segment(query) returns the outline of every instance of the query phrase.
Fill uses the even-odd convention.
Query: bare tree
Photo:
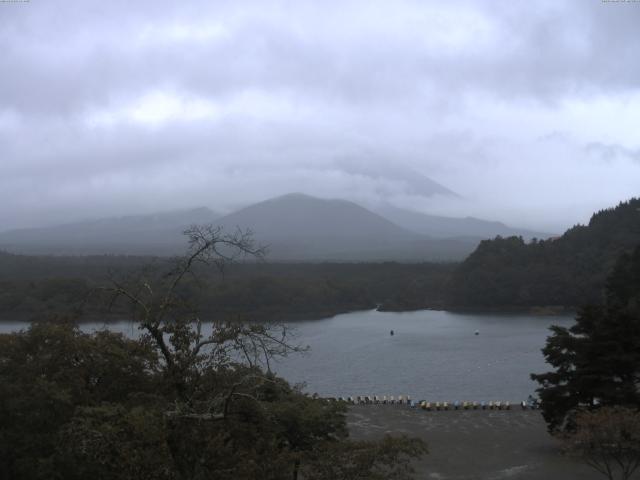
[[[143,333],[141,340],[152,346],[157,355],[150,363],[153,369],[150,380],[157,393],[144,392],[149,406],[162,418],[155,424],[163,446],[170,457],[163,472],[181,480],[210,478],[298,478],[299,471],[307,478],[411,478],[410,460],[425,453],[424,443],[414,439],[386,439],[381,442],[350,442],[347,438],[345,407],[341,402],[327,402],[308,396],[270,372],[270,359],[303,349],[290,343],[289,332],[283,326],[218,320],[207,322],[202,319],[192,295],[194,287],[207,287],[201,275],[208,266],[222,272],[231,263],[242,257],[262,259],[265,250],[255,245],[251,232],[242,231],[226,234],[219,227],[194,227],[185,232],[190,241],[187,254],[172,261],[168,268],[165,262],[123,279],[114,277],[105,289],[111,304],[124,302]],[[95,438],[93,425],[80,424],[77,438]],[[95,442],[96,453],[119,447],[120,439],[111,443]],[[333,462],[345,462],[343,467]]]
[[[616,479],[616,472],[619,472],[619,479],[628,480],[640,466],[640,412],[636,409],[617,407],[604,407],[594,411],[585,411],[578,414],[576,418],[576,432],[564,435],[563,438],[567,452],[579,455],[584,462],[611,480]]]
[[[284,325],[246,323],[218,319],[203,323],[197,307],[189,297],[185,283],[200,285],[197,271],[210,266],[222,274],[228,265],[241,258],[252,258],[260,260],[264,257],[265,249],[256,245],[251,231],[237,230],[232,234],[225,233],[221,227],[207,226],[193,226],[184,232],[190,242],[186,255],[174,259],[166,272],[159,272],[157,268],[147,268],[123,281],[112,276],[109,286],[102,289],[109,293],[110,305],[123,300],[128,302],[131,315],[143,332],[143,341],[149,341],[158,351],[166,374],[176,393],[177,409],[187,415],[201,415],[194,405],[198,382],[203,372],[229,370],[243,366],[250,368],[261,366],[270,372],[270,359],[304,349],[290,344],[287,329]],[[233,396],[250,396],[250,390],[241,388],[270,380],[264,376],[257,383],[258,373],[244,377],[218,390],[216,396],[208,401],[207,411],[219,410],[215,416],[224,415]]]

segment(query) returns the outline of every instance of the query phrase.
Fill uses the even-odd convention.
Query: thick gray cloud
[[[459,1],[290,1],[221,2],[107,1],[32,2],[0,4],[0,229],[66,220],[205,205],[221,211],[290,191],[303,191],[321,196],[351,198],[366,204],[385,202],[434,213],[481,216],[523,226],[558,231],[587,218],[592,211],[639,193],[640,109],[640,3],[591,0],[525,2]],[[447,188],[441,190],[429,182],[429,177]]]

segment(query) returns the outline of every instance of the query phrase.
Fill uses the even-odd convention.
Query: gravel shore
[[[374,439],[386,434],[405,434],[422,438],[428,443],[429,453],[415,464],[418,479],[449,480],[468,480],[472,479],[495,480],[504,479],[591,480],[603,479],[601,475],[576,459],[565,456],[559,451],[557,442],[547,433],[544,421],[539,411],[523,410],[519,407],[508,410],[489,410],[427,411],[394,405],[350,406],[348,417],[349,428],[353,439]]]

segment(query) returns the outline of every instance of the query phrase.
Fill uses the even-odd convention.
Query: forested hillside
[[[186,293],[199,296],[195,301],[210,315],[225,318],[239,316],[256,320],[278,320],[327,316],[342,312],[377,307],[397,311],[427,308],[496,308],[501,309],[552,306],[574,307],[583,303],[601,303],[605,279],[618,257],[640,244],[640,199],[633,199],[594,214],[587,226],[574,226],[559,238],[526,242],[520,237],[498,238],[481,242],[477,249],[462,264],[432,263],[270,263],[266,262],[238,263],[226,270],[224,278],[214,271],[202,272],[201,279],[207,286]],[[160,270],[166,270],[169,259],[158,257],[114,256],[38,257],[0,253],[0,318],[9,319],[39,317],[56,313],[92,315],[100,312],[100,303],[89,293],[112,277],[124,277],[135,274],[144,266],[149,264]]]
[[[602,303],[605,279],[620,255],[631,250],[640,243],[640,199],[634,198],[613,208],[600,211],[594,214],[587,226],[577,225],[558,238],[541,241],[535,239],[527,243],[520,237],[500,238],[481,242],[477,249],[457,268],[452,276],[449,300],[450,305],[461,307],[525,307],[554,305],[571,307],[587,303]]]

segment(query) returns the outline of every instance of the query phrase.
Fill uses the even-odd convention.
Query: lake
[[[484,401],[497,400],[520,401],[533,393],[537,385],[528,377],[531,372],[539,373],[549,370],[541,352],[551,324],[567,326],[573,323],[573,316],[540,316],[521,314],[468,314],[429,310],[398,313],[371,311],[350,312],[326,319],[287,323],[295,331],[295,343],[311,346],[307,354],[297,354],[277,362],[271,367],[281,375],[293,383],[306,382],[306,391],[324,396],[391,395],[410,395],[414,399],[428,399],[434,401]],[[135,337],[138,329],[128,321],[108,325],[110,329]],[[26,327],[24,323],[0,322],[0,332],[14,331]],[[103,324],[83,324],[83,330],[103,328]]]

